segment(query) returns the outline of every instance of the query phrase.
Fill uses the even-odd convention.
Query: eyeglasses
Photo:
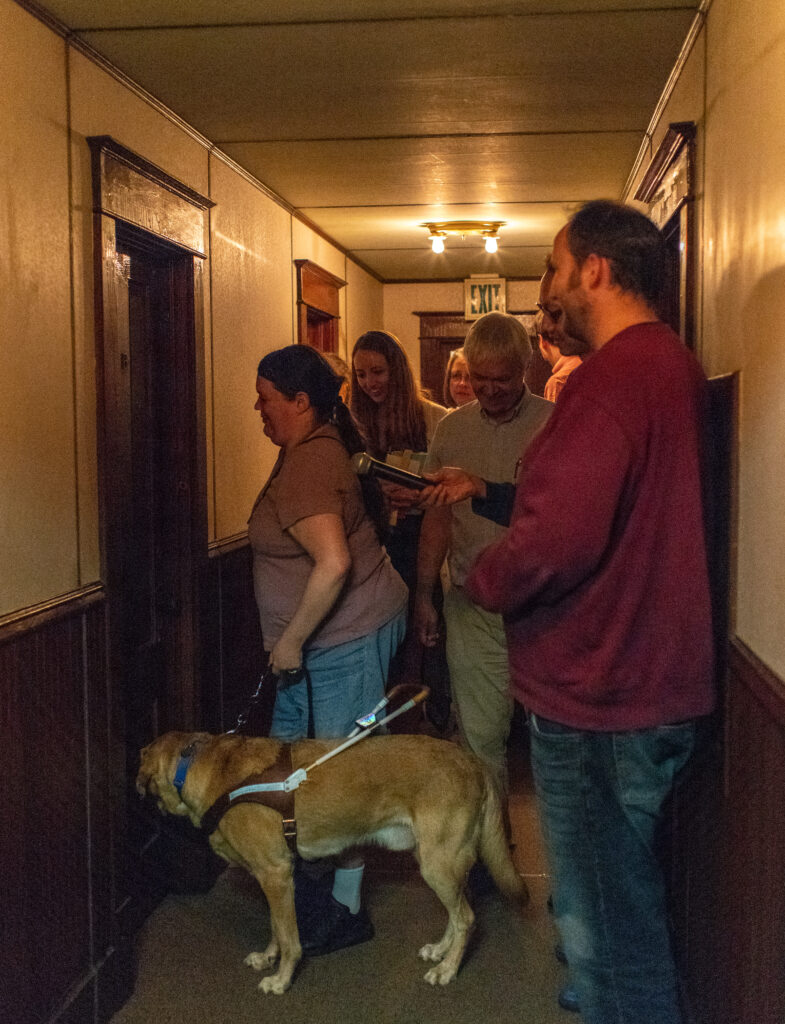
[[[536,306],[543,314],[548,316],[553,322],[558,322],[562,312],[562,309],[550,309],[542,303],[536,301]]]

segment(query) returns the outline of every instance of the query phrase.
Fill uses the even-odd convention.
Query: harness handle
[[[400,715],[410,710],[427,698],[431,692],[428,686],[418,687],[413,684],[399,684],[390,691],[384,702],[388,704],[390,699],[394,694],[413,689],[417,692],[395,711],[381,719],[377,719],[375,713],[373,716],[375,720],[367,727],[354,730],[344,742],[315,761],[303,771],[306,776],[312,770],[356,743],[366,738],[372,732],[381,725],[389,723]]]

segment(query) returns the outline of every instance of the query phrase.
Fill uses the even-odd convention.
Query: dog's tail
[[[485,782],[479,846],[479,856],[502,894],[523,904],[529,901],[529,893],[525,882],[515,869],[504,827],[500,800],[496,786],[487,770],[484,770]]]

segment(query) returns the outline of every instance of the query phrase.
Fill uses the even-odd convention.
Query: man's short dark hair
[[[623,290],[642,297],[656,310],[661,304],[668,271],[667,252],[662,234],[651,220],[631,206],[609,200],[597,200],[586,203],[569,221],[566,236],[570,252],[579,266],[592,254],[609,259],[613,283]]]

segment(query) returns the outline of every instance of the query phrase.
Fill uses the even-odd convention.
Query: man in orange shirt
[[[560,324],[561,311],[549,305],[549,294],[553,273],[552,269],[548,269],[541,280],[538,306],[539,310],[536,322],[540,353],[552,369],[552,373],[545,385],[544,396],[548,401],[555,402],[571,373],[582,364],[581,356],[590,350],[585,342],[567,335]]]

